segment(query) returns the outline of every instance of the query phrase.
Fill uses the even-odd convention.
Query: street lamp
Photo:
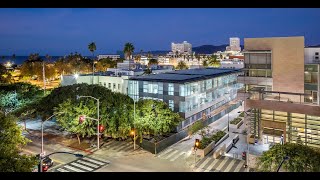
[[[229,114],[230,110],[228,110],[228,133],[229,131]],[[227,92],[223,94],[227,95],[225,94],[231,94],[229,92]],[[227,101],[226,99],[228,98],[226,96],[225,99]],[[228,108],[229,108],[229,107],[228,106]]]
[[[76,153],[64,152],[54,152],[52,153],[51,153],[47,155],[42,157],[41,155],[39,156],[40,162],[38,172],[42,172],[43,159],[46,159],[44,158],[51,156],[49,155],[58,154],[63,154],[61,153],[66,154],[70,154],[76,156],[74,157],[78,157],[82,158],[84,156],[81,154]]]
[[[99,124],[99,99],[91,96],[81,96],[77,95],[76,98],[79,99],[84,97],[85,98],[91,98],[97,101],[97,119],[89,118],[88,116],[88,119],[95,120],[97,120],[98,121],[97,128],[98,133],[97,136],[97,140],[98,142],[97,147],[99,150],[99,126],[100,128]]]
[[[195,143],[194,148],[195,160],[194,158],[195,162],[195,167],[196,165],[196,152],[200,145],[200,140],[199,139],[195,139]]]
[[[135,130],[131,131],[131,133],[134,137],[134,151],[135,149],[136,142],[136,138],[135,135],[136,137],[135,128],[135,124],[134,122],[133,124],[134,128],[133,129]],[[135,117],[136,115],[135,111],[136,111],[135,101],[133,98],[134,104],[134,121],[135,123]],[[143,98],[141,96],[139,99],[138,97],[138,101]]]
[[[285,161],[291,158],[289,156],[285,156],[284,158],[283,156],[283,159],[279,166],[277,170],[278,173],[281,167],[284,162]]]

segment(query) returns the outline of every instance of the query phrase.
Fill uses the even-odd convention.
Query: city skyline
[[[316,35],[320,27],[314,24],[320,16],[320,12],[317,8],[309,9],[286,9],[280,8],[274,9],[270,8],[254,9],[221,8],[217,9],[211,8],[204,9],[150,8],[139,8],[125,9],[119,8],[113,9],[107,8],[95,9],[91,8],[87,9],[80,8],[76,9],[56,8],[40,8],[36,9],[29,8],[25,9],[0,9],[0,22],[5,25],[0,30],[0,38],[2,42],[0,46],[0,54],[5,55],[27,55],[38,52],[41,55],[49,54],[54,55],[64,55],[73,52],[78,52],[84,55],[90,55],[87,45],[91,42],[95,42],[97,46],[96,54],[116,53],[116,51],[121,50],[126,42],[130,42],[134,44],[135,48],[135,52],[158,50],[170,50],[170,46],[171,42],[180,43],[184,41],[190,42],[193,47],[204,45],[218,45],[229,44],[229,37],[239,37],[243,45],[243,38],[268,37],[305,36],[305,45],[316,45],[320,44],[320,37]]]

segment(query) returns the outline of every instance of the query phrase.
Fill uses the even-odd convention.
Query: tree
[[[105,58],[101,59],[97,62],[96,67],[97,70],[100,71],[106,72],[108,68],[112,68],[116,67],[116,61],[111,60],[113,59],[108,58]]]
[[[15,116],[6,116],[0,112],[0,140],[1,138],[0,145],[0,172],[31,172],[33,167],[37,164],[37,160],[35,157],[27,155],[20,155],[21,148],[31,141],[22,136],[21,128],[17,125]]]
[[[4,65],[0,63],[0,83],[10,83],[11,81],[11,74],[9,73]]]
[[[220,67],[220,61],[217,60],[217,56],[213,54],[213,55],[208,58],[208,65],[215,67]]]
[[[144,74],[151,74],[152,72],[153,71],[149,68],[148,68],[144,70]]]
[[[192,135],[193,135],[197,132],[205,127],[202,121],[198,121],[196,122],[190,126],[188,127],[188,131],[189,139],[190,139]]]
[[[125,44],[124,48],[123,52],[124,50],[125,57],[126,59],[130,59],[133,53],[135,48],[134,48],[133,44],[128,42],[128,43]]]
[[[183,61],[179,61],[177,67],[176,65],[176,69],[180,70],[187,69],[188,69],[188,68],[187,64]]]
[[[207,60],[203,60],[203,65],[204,67],[208,67],[208,63]]]
[[[67,99],[69,100],[62,102],[56,109],[55,107],[55,112],[58,112],[62,114],[56,114],[57,121],[60,126],[65,130],[71,133],[73,133],[77,135],[78,141],[80,145],[80,136],[83,137],[87,136],[89,137],[95,135],[97,131],[96,130],[97,126],[95,121],[88,119],[82,123],[80,125],[79,120],[79,116],[81,115],[85,115],[89,117],[96,118],[97,118],[96,115],[97,107],[94,101],[93,100],[81,101],[78,103],[75,101],[71,101],[71,99]]]
[[[142,140],[142,134],[151,134],[155,136],[156,137],[163,134],[170,132],[176,127],[181,120],[181,119],[178,113],[174,113],[168,106],[167,104],[161,101],[149,100],[143,100],[137,102],[136,107],[137,107],[135,120],[134,122],[134,126],[137,130],[140,137],[141,142]]]
[[[149,67],[153,65],[158,65],[158,60],[156,59],[150,59],[148,63],[148,65]]]
[[[92,73],[94,76],[94,51],[96,50],[96,46],[95,42],[91,42],[88,46],[89,51],[92,53]],[[94,81],[92,76],[92,83],[93,85],[93,81]]]
[[[259,159],[257,164],[258,166],[258,170],[263,171],[268,171],[275,172],[278,168],[280,164],[284,157],[288,156],[290,158],[284,162],[282,166],[283,170],[291,172],[320,172],[320,153],[319,149],[317,149],[304,145],[300,144],[288,143],[283,144],[285,145],[277,144],[273,146],[267,151],[265,151]]]

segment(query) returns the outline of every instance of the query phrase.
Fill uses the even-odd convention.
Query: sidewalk
[[[59,127],[57,126],[55,122],[51,121],[47,121],[44,125],[44,131],[43,135],[44,143],[49,144],[59,144],[66,147],[92,154],[93,153],[90,147],[90,143],[86,140],[81,139],[81,143],[79,145],[77,137],[66,132],[61,131]],[[23,135],[29,139],[33,141],[40,141],[41,143],[41,120],[35,120],[31,121],[27,121],[27,130],[23,132]],[[20,124],[23,126],[23,123]]]

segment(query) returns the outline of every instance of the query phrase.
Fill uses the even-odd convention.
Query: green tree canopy
[[[286,171],[293,172],[320,172],[320,153],[319,149],[317,149],[304,145],[300,144],[288,143],[283,144],[285,145],[278,144],[274,145],[259,158],[258,167],[259,171],[267,171],[276,172],[276,171],[284,157],[288,155],[289,159],[283,162],[282,168]]]
[[[188,69],[188,68],[187,64],[183,61],[179,61],[177,67],[176,65],[176,69],[180,70],[187,69]]]
[[[22,132],[21,128],[17,125],[15,116],[6,116],[0,112],[0,172],[31,172],[33,167],[37,164],[36,158],[32,156],[24,155],[20,154],[22,148],[26,143],[31,141],[22,136]]]
[[[111,60],[113,59],[107,58],[102,58],[104,59],[100,59],[95,66],[98,71],[101,71],[106,72],[108,68],[112,68],[116,67],[117,63],[118,62]]]
[[[137,106],[136,114],[134,124],[141,136],[142,133],[147,134],[152,134],[156,136],[159,135],[173,131],[174,128],[178,125],[181,120],[181,119],[178,113],[174,113],[171,109],[170,110],[167,104],[161,101],[147,100],[140,100],[142,101],[138,101]]]
[[[207,58],[208,62],[207,60],[208,64],[209,65],[215,67],[220,67],[221,63],[220,65],[220,61],[217,60],[217,56],[213,54]]]
[[[158,60],[156,59],[150,59],[148,63],[149,68],[151,65],[158,65]]]

